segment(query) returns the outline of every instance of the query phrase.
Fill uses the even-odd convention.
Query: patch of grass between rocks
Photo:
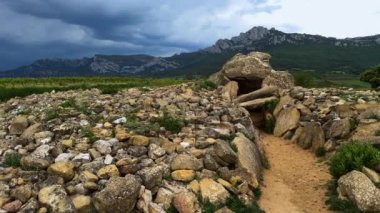
[[[21,155],[18,153],[8,153],[10,154],[6,154],[5,157],[3,164],[8,167],[12,167],[15,168],[20,167],[21,163],[20,164],[21,159]]]

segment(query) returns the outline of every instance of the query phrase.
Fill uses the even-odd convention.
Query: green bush
[[[219,139],[229,142],[231,142],[235,139],[236,135],[234,132],[233,134],[225,135],[221,135],[220,134]]]
[[[302,72],[298,72],[294,73],[294,77],[295,83],[297,86],[307,87],[306,88],[315,86],[315,83],[313,74],[309,72],[301,71]]]
[[[264,104],[264,108],[266,111],[273,112],[276,107],[278,103],[278,100],[273,100],[271,101],[265,102]]]
[[[82,113],[86,115],[90,115],[91,113],[91,112],[88,107],[87,104],[75,102],[77,101],[73,98],[70,98],[70,99],[63,101],[60,105],[61,107],[66,108],[73,108]]]
[[[376,130],[374,135],[376,136],[380,136],[380,130],[377,130],[377,132]]]
[[[45,112],[45,120],[48,121],[58,118],[60,115],[59,113],[60,111],[58,107],[54,107],[47,109]]]
[[[371,86],[372,88],[376,88],[380,86],[380,65],[373,67],[367,70],[360,75],[360,80],[366,82],[368,82]]]
[[[224,206],[228,207],[231,210],[235,213],[264,213],[264,211],[260,208],[256,202],[253,202],[253,203],[249,205],[245,205],[237,196],[230,196],[226,201],[225,205],[219,205],[213,204],[208,201],[204,201],[200,198],[200,203],[202,210],[203,213],[213,213]]]
[[[375,186],[380,189],[380,182],[376,182],[378,183],[375,183]]]
[[[173,133],[177,133],[181,131],[182,127],[184,127],[184,123],[181,119],[171,116],[168,112],[164,112],[163,116],[158,119],[158,121],[157,121],[160,126],[165,128],[167,130]]]
[[[253,203],[249,205],[245,205],[238,197],[234,196],[231,197],[226,200],[226,206],[234,212],[237,213],[263,213],[265,212],[261,209],[260,208],[256,202],[253,202]]]
[[[270,163],[266,155],[265,154],[262,158],[262,160],[263,168],[268,169],[270,169]]]
[[[318,147],[316,151],[315,150],[315,155],[318,157],[322,157],[326,155],[326,151],[324,147]]]
[[[6,154],[5,157],[3,164],[8,167],[12,167],[16,168],[20,166],[21,165],[20,163],[21,159],[21,155],[17,153],[8,153],[10,154]]]
[[[217,85],[213,82],[209,80],[204,80],[199,83],[199,87],[203,89],[216,89],[217,87]]]
[[[350,119],[350,131],[354,131],[358,126],[359,124],[359,120],[355,118],[351,118],[353,119]]]
[[[81,136],[84,137],[88,138],[89,139],[89,143],[91,143],[91,144],[95,142],[97,139],[98,141],[98,139],[90,128],[82,128],[80,132]]]
[[[360,170],[364,166],[372,168],[380,163],[380,151],[375,148],[370,144],[355,143],[346,144],[341,146],[337,151],[335,155],[331,158],[329,164],[330,168],[330,172],[337,180],[341,176],[353,170]]]
[[[179,213],[177,209],[175,208],[173,204],[171,205],[170,206],[166,211],[168,213]]]
[[[268,133],[273,133],[276,123],[276,119],[273,117],[269,118],[266,118],[264,122],[264,130]]]

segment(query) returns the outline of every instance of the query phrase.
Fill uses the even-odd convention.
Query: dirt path
[[[260,202],[260,206],[268,213],[321,213],[328,212],[325,202],[326,184],[330,178],[327,165],[324,163],[319,163],[317,158],[310,151],[306,151],[286,140],[269,135],[263,134],[263,139],[268,159],[270,163],[270,169],[264,172],[264,187],[262,187],[263,193]]]

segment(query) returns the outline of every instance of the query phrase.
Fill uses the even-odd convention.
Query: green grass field
[[[186,81],[172,78],[159,79],[143,78],[120,77],[59,77],[55,78],[0,78],[0,101],[5,101],[15,97],[24,97],[33,94],[55,91],[63,91],[79,89],[99,88],[103,93],[109,94],[113,94],[122,89],[136,87],[157,87],[178,84],[185,82]]]
[[[363,82],[359,80],[359,76],[335,71],[328,73],[321,74],[311,70],[300,70],[296,71],[291,72],[295,78],[296,84],[300,86],[309,87],[317,87],[321,88],[326,87],[345,87],[359,89],[368,89],[372,86],[369,83]]]

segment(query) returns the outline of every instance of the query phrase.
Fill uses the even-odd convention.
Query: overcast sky
[[[0,0],[0,70],[8,69],[30,63],[36,59],[43,58],[73,58],[91,56],[97,53],[108,54],[132,54],[143,53],[164,56],[180,52],[192,51],[212,45],[218,38],[229,38],[256,26],[274,27],[285,32],[294,32],[325,35],[342,38],[380,34],[380,0]]]

